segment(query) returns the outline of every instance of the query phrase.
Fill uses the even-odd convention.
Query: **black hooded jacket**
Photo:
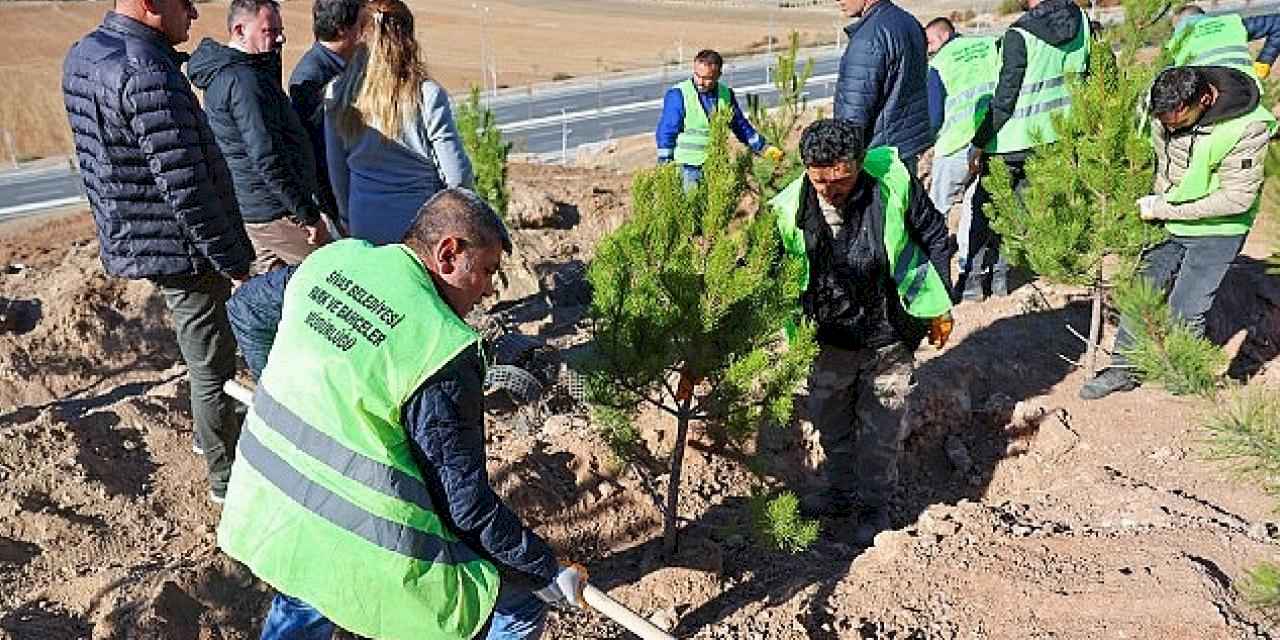
[[[205,108],[216,139],[231,170],[240,210],[246,222],[265,223],[290,215],[298,223],[313,224],[319,220],[315,166],[310,139],[281,85],[282,65],[279,52],[249,54],[205,38],[192,55],[187,72],[194,85],[203,90]]]
[[[1001,46],[1002,60],[998,82],[991,101],[988,113],[975,134],[973,143],[976,148],[984,148],[1010,118],[1015,108],[1027,66],[1027,47],[1022,34],[1011,27],[1004,35]],[[1083,26],[1083,13],[1072,0],[1047,0],[1028,11],[1012,25],[1028,32],[1054,46],[1064,45],[1075,39]],[[1022,159],[1028,154],[1026,150],[1003,155],[1009,159]]]

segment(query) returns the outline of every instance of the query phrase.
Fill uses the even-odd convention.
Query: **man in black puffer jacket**
[[[118,0],[99,27],[71,48],[63,68],[63,92],[82,177],[96,223],[103,265],[110,275],[154,281],[173,316],[179,346],[187,364],[197,451],[206,455],[212,499],[219,500],[225,491],[240,425],[231,400],[221,392],[223,383],[235,374],[235,344],[224,307],[233,281],[247,279],[253,255],[233,194],[230,175],[204,114],[180,67],[186,57],[173,47],[187,40],[191,21],[199,16],[194,4],[176,1]]]
[[[277,3],[273,0],[233,0],[229,10],[230,47],[205,38],[192,55],[187,71],[193,83],[205,92],[205,103],[216,139],[226,157],[235,181],[236,196],[257,254],[254,270],[262,272],[288,264],[296,264],[328,238],[318,203],[315,167],[310,140],[281,85],[282,69],[280,50],[286,40]]]
[[[841,60],[834,100],[834,117],[851,121],[860,126],[867,148],[882,146],[894,147],[914,176],[919,155],[934,143],[928,113],[927,88],[928,57],[924,29],[912,15],[888,0],[837,0],[846,17],[862,19],[845,28],[850,40]]]

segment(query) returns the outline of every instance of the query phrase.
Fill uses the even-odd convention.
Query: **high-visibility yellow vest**
[[[969,145],[979,125],[988,113],[990,100],[997,83],[1000,61],[996,36],[963,36],[952,39],[931,58],[929,65],[939,73],[946,91],[943,123],[935,143],[935,155],[939,157],[952,155]]]
[[[710,121],[701,104],[697,90],[690,78],[674,86],[681,91],[684,102],[684,116],[682,132],[677,136],[674,161],[684,165],[701,166],[705,163],[710,136]],[[717,83],[716,109],[730,108],[731,103],[729,89],[723,83]]]
[[[1071,96],[1067,82],[1071,77],[1087,72],[1091,46],[1091,37],[1088,17],[1081,10],[1081,29],[1073,40],[1059,48],[1018,27],[1010,28],[1022,35],[1027,51],[1027,65],[1013,113],[988,145],[987,152],[1000,154],[1026,150],[1038,145],[1055,142],[1059,138],[1051,120],[1054,114],[1066,115],[1070,112]]]
[[[1208,17],[1193,18],[1181,23],[1166,47],[1173,50],[1174,66],[1222,66],[1238,70],[1257,80],[1253,65],[1253,57],[1249,49],[1248,34],[1240,15],[1231,14]]]
[[[375,247],[362,240],[342,240],[315,251],[299,268],[286,288],[282,319],[240,440],[218,532],[218,546],[278,591],[309,603],[338,626],[362,636],[381,639],[472,638],[490,617],[500,585],[496,568],[446,529],[411,453],[400,415],[403,405],[424,381],[466,349],[478,349],[478,336],[446,305],[419,259],[404,245]]]

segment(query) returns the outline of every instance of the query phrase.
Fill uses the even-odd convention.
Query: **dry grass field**
[[[477,81],[480,65],[482,22],[497,63],[499,85],[517,86],[559,77],[656,66],[663,61],[676,61],[681,45],[687,58],[703,46],[730,52],[764,49],[771,22],[769,9],[628,1],[571,0],[408,0],[418,19],[418,31],[433,72],[446,87],[456,92]],[[0,51],[0,128],[11,132],[20,159],[69,153],[70,141],[60,95],[60,64],[70,44],[94,27],[111,5],[107,2],[0,2],[0,22],[10,34]],[[789,29],[799,30],[807,43],[833,39],[839,14],[833,5],[810,9],[773,10],[774,32],[780,37]],[[311,42],[310,2],[297,0],[284,3],[286,33],[285,68],[289,71]],[[193,27],[193,40],[180,48],[190,50],[201,37],[224,38],[225,2],[200,3],[201,16]],[[9,152],[0,137],[0,162],[9,162]]]

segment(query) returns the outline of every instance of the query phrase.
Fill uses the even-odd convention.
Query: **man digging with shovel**
[[[278,591],[263,628],[263,640],[330,639],[336,626],[371,638],[537,638],[542,634],[547,602],[582,606],[586,575],[580,566],[561,566],[550,547],[512,512],[490,487],[485,465],[480,338],[462,319],[492,288],[492,278],[512,243],[502,222],[489,206],[469,191],[450,188],[425,203],[401,244],[376,247],[359,240],[340,241],[318,250],[296,268],[279,269],[243,284],[230,307],[243,350],[268,354],[239,445],[218,533],[218,545]]]

